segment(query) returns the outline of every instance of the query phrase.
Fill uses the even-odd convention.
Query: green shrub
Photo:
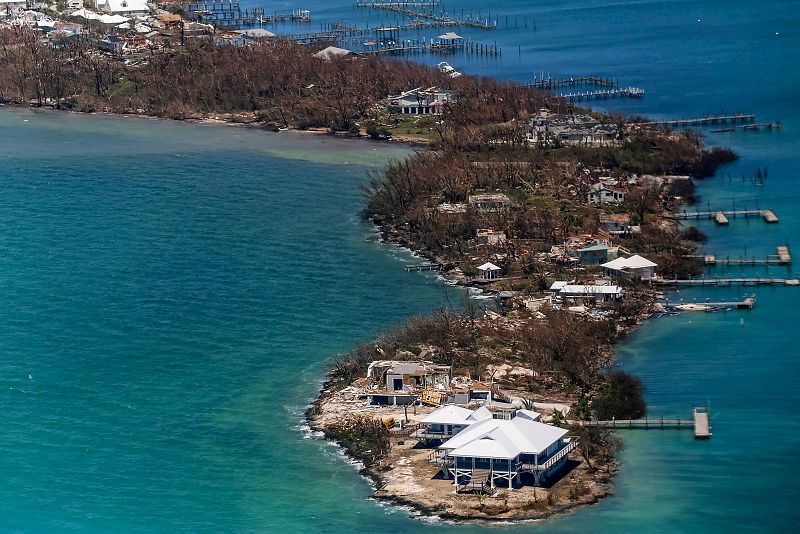
[[[615,370],[608,374],[599,394],[595,397],[592,404],[596,417],[601,420],[620,419],[636,419],[642,417],[646,411],[646,403],[643,396],[644,385],[639,378],[619,370]]]

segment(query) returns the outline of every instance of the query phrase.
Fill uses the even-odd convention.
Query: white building
[[[656,272],[657,264],[639,255],[635,255],[628,258],[621,257],[601,265],[610,274],[617,276],[626,276],[637,277],[643,279],[649,279],[654,277]]]
[[[453,91],[440,89],[437,87],[431,87],[426,89],[421,88],[417,88],[404,92],[399,95],[389,96],[389,110],[394,113],[418,115],[436,114],[440,114],[446,104],[457,101],[457,94]]]
[[[558,292],[558,296],[562,301],[571,300],[592,301],[597,304],[605,302],[616,301],[622,300],[623,294],[623,290],[620,286],[614,285],[586,285],[568,284],[561,287]]]
[[[619,204],[623,202],[625,195],[624,191],[606,186],[602,183],[596,183],[591,188],[587,196],[588,203],[589,202],[596,205],[611,204]]]
[[[149,14],[150,10],[146,0],[97,0],[97,8],[115,15],[129,16]]]
[[[492,413],[485,407],[481,407],[476,410],[472,410],[454,405],[444,405],[428,415],[420,421],[420,428],[411,436],[424,441],[435,439],[448,439],[476,422],[493,418]]]
[[[510,489],[516,484],[523,483],[522,476],[531,475],[534,485],[539,485],[567,462],[568,453],[576,447],[578,440],[566,438],[567,430],[535,421],[532,417],[539,418],[535,412],[519,411],[510,420],[486,419],[472,424],[438,447],[434,462],[440,466],[446,478],[453,476],[456,493],[460,490],[485,490],[487,486],[494,489],[497,480]]]
[[[478,267],[482,278],[485,280],[494,280],[500,277],[501,268],[489,262],[488,262]]]

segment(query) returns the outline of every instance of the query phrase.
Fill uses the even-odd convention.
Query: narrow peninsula
[[[614,344],[661,307],[658,280],[696,276],[702,267],[694,249],[705,237],[696,228],[682,228],[671,214],[679,205],[695,201],[694,180],[711,176],[719,165],[736,158],[729,150],[704,148],[696,133],[679,133],[629,118],[592,112],[544,89],[476,77],[407,62],[302,45],[274,36],[220,33],[162,9],[148,16],[148,35],[109,35],[102,21],[79,21],[55,8],[47,14],[50,32],[39,31],[43,24],[0,25],[0,102],[11,105],[249,124],[271,130],[314,130],[382,142],[393,138],[422,143],[422,150],[367,177],[363,215],[375,224],[384,240],[413,250],[426,260],[408,270],[435,270],[446,280],[489,298],[414,318],[334,361],[322,391],[306,415],[309,423],[359,461],[376,486],[375,497],[415,508],[424,514],[455,519],[531,519],[592,503],[612,492],[621,440],[609,429],[586,422],[643,417],[646,411],[640,380],[613,367]]]

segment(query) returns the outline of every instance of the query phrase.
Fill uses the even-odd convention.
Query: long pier
[[[527,84],[527,87],[531,89],[550,90],[568,87],[576,87],[587,86],[611,88],[617,88],[619,84],[613,79],[592,75],[587,75],[583,76],[577,76],[559,79],[554,79],[550,78],[535,80]]]
[[[410,265],[405,265],[405,269],[407,272],[414,271],[438,271],[445,267],[441,264],[435,263],[424,263],[426,264]]]
[[[567,93],[555,95],[573,101],[593,100],[619,97],[642,98],[645,93],[643,89],[632,87],[625,87],[627,88],[606,89],[591,91]]]
[[[355,2],[356,7],[367,8],[384,9],[388,7],[417,8],[436,8],[439,4],[438,0],[399,1],[365,0],[359,0]]]
[[[356,1],[355,6],[359,8],[381,9],[398,13],[417,19],[427,19],[441,22],[445,22],[449,25],[464,26],[487,30],[495,30],[497,27],[497,21],[492,21],[487,19],[467,18],[450,18],[443,15],[438,15],[430,11],[422,11],[417,8],[426,6],[411,6],[414,3],[400,2],[384,2]],[[428,6],[426,7],[437,7],[435,6]]]
[[[645,126],[660,126],[665,127],[703,125],[728,123],[732,124],[741,123],[751,123],[755,121],[755,114],[746,114],[738,113],[729,115],[714,115],[695,118],[668,120],[652,121],[631,123],[632,125]]]
[[[293,34],[281,35],[280,37],[294,42],[298,44],[309,45],[319,45],[338,42],[339,38],[339,34],[332,32],[312,32],[314,33]]]
[[[695,257],[703,260],[706,265],[788,265],[792,263],[792,257],[788,245],[776,246],[776,254],[767,255],[765,258],[747,258],[743,257],[735,258],[728,256],[724,258],[720,258],[712,254],[707,254]]]
[[[674,311],[681,311],[680,305],[695,304],[705,306],[716,309],[731,308],[751,310],[754,309],[756,302],[756,297],[754,293],[753,296],[745,297],[740,301],[720,301],[714,302],[710,301],[685,303],[687,302],[669,303],[668,300],[664,307]]]
[[[717,224],[726,226],[729,222],[729,217],[735,218],[740,217],[759,216],[763,218],[766,223],[778,223],[779,219],[772,209],[745,209],[743,210],[716,210],[688,212],[677,212],[672,215],[674,219],[692,219],[709,218],[714,219]]]
[[[776,129],[780,129],[782,126],[781,122],[778,121],[770,123],[752,123],[741,125],[734,125],[724,129],[710,130],[714,133],[735,132],[738,130],[757,131],[763,128],[769,130]]]
[[[195,0],[185,4],[185,11],[192,19],[231,28],[253,27],[284,22],[310,22],[311,18],[310,11],[301,9],[292,11],[291,13],[266,15],[263,8],[242,9],[238,0]]]
[[[775,286],[800,286],[800,279],[793,278],[753,277],[744,277],[740,278],[710,278],[688,279],[660,279],[654,280],[654,283],[667,286],[715,286],[722,287],[739,285],[744,286],[758,286],[762,285]]]
[[[693,419],[631,419],[587,421],[569,421],[569,423],[586,427],[595,427],[621,429],[692,429],[696,438],[700,439],[709,438],[711,434],[707,408],[702,407],[693,408]]]
[[[403,54],[428,52],[435,53],[443,53],[464,52],[478,55],[493,56],[498,56],[502,54],[502,49],[494,44],[489,45],[473,41],[469,41],[460,43],[445,43],[429,42],[423,39],[415,40],[402,41],[391,44],[376,43],[357,52],[368,54]]]

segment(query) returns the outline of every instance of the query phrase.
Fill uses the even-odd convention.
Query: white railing
[[[526,464],[522,463],[519,465],[519,469],[525,471],[545,471],[549,469],[576,448],[578,444],[578,440],[574,438],[555,454],[549,458],[542,464]]]

